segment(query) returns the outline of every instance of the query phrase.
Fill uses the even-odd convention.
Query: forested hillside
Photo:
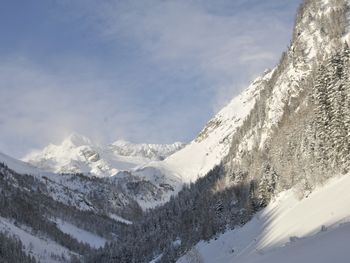
[[[107,216],[93,211],[80,210],[74,206],[67,205],[53,199],[45,193],[51,190],[41,181],[30,175],[22,175],[17,173],[0,163],[0,225],[1,231],[9,232],[7,238],[11,238],[16,232],[24,233],[32,236],[41,238],[43,242],[35,248],[35,238],[29,239],[28,243],[23,246],[26,252],[33,251],[35,255],[35,249],[45,249],[45,241],[48,247],[52,243],[64,248],[62,254],[58,251],[53,251],[51,254],[43,255],[45,263],[49,258],[58,259],[54,262],[65,262],[74,259],[80,261],[82,256],[92,252],[95,248],[87,240],[83,241],[78,237],[66,232],[61,226],[60,222],[68,222],[73,226],[78,226],[80,232],[84,230],[98,238],[100,237],[106,240],[113,240],[126,225],[124,223],[115,221]],[[16,238],[20,239],[25,238],[19,234]],[[8,257],[9,251],[4,253],[4,257]],[[19,247],[20,245],[13,241],[15,246]]]

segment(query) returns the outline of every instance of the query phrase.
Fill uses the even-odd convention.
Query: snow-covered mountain
[[[17,250],[24,250],[26,254],[44,263],[69,262],[74,258],[78,261],[86,253],[97,247],[102,247],[106,242],[114,239],[130,222],[126,218],[135,220],[142,210],[135,201],[119,186],[108,180],[69,174],[62,175],[43,171],[26,163],[22,162],[0,153],[0,238],[7,238],[19,240],[19,245],[14,248],[6,247],[0,242],[1,250],[6,252],[0,255],[0,262],[27,262],[33,263],[35,261],[25,261]],[[3,256],[9,257],[9,252],[13,260],[3,261]]]
[[[106,146],[101,146],[94,143],[89,139],[81,135],[74,133],[67,138],[59,145],[50,144],[42,150],[35,151],[25,156],[22,160],[31,164],[44,170],[59,173],[78,173],[91,174],[97,176],[111,176],[116,174],[120,171],[131,170],[138,166],[148,164],[150,161],[161,160],[185,146],[181,143],[176,143],[167,145],[155,144],[135,144],[125,141],[120,140]]]
[[[52,213],[57,217],[49,230],[62,231],[68,228],[78,232],[73,223],[81,224],[88,215],[89,226],[97,233],[102,228],[100,238],[107,237],[114,224],[123,224],[122,232],[105,248],[94,253],[86,262],[150,262],[212,262],[347,262],[350,257],[348,249],[350,213],[348,202],[350,182],[350,49],[347,43],[350,39],[350,2],[346,0],[305,0],[299,10],[290,46],[274,69],[267,71],[216,115],[189,145],[135,145],[127,142],[119,141],[105,147],[98,146],[83,136],[72,135],[60,145],[51,145],[24,158],[32,164],[23,163],[0,154],[0,160],[18,173],[0,165],[0,192],[6,202],[1,202],[0,216],[0,229],[8,228],[15,232],[21,232],[11,218],[20,215],[28,215],[26,207],[15,207],[14,214],[7,202],[20,199],[30,204],[32,197],[35,209],[43,199],[42,208],[49,217],[42,221],[52,220]],[[101,178],[69,174],[58,174],[45,171],[64,172],[80,172],[97,175]],[[71,215],[65,228],[61,218],[67,210]],[[76,252],[83,253],[83,249],[74,247]],[[110,222],[111,229],[102,227]],[[37,212],[36,217],[41,218],[41,213]],[[144,211],[156,206],[152,211]]]
[[[192,182],[205,175],[218,164],[225,163],[228,170],[239,171],[243,174],[248,168],[250,175],[256,178],[263,168],[261,158],[253,155],[264,155],[264,151],[270,148],[271,141],[276,137],[274,133],[285,120],[288,114],[307,107],[308,100],[303,98],[306,92],[314,92],[304,87],[310,86],[316,69],[319,64],[332,54],[342,48],[342,42],[349,40],[348,27],[348,20],[342,15],[343,1],[306,1],[299,10],[290,48],[282,56],[279,64],[273,69],[267,71],[259,77],[245,90],[210,120],[199,135],[186,146],[177,143],[173,145],[136,145],[121,141],[116,142],[106,147],[100,147],[93,144],[88,139],[73,139],[80,136],[73,135],[58,146],[51,145],[41,151],[28,155],[24,159],[32,164],[47,170],[58,172],[76,172],[91,173],[99,176],[116,174],[121,170],[128,170],[134,176],[147,180],[155,177],[171,184],[174,189],[181,189],[182,184]],[[253,170],[248,167],[251,159],[255,159],[260,168]],[[168,196],[161,200],[168,201]],[[311,108],[304,111],[311,112]]]
[[[310,0],[303,3],[300,7],[290,48],[283,55],[279,64],[259,89],[256,103],[244,122],[233,134],[233,138],[228,155],[223,159],[222,166],[226,174],[219,184],[220,189],[238,188],[235,192],[238,199],[234,201],[242,204],[242,211],[254,211],[268,205],[246,224],[233,230],[228,230],[208,242],[202,240],[188,253],[180,259],[178,263],[200,262],[349,262],[350,255],[347,248],[350,218],[347,190],[349,186],[349,151],[343,149],[349,149],[349,114],[348,107],[350,100],[349,71],[349,40],[350,2],[331,0],[314,1]],[[335,174],[346,174],[339,177]]]
[[[257,78],[249,87],[236,97],[210,120],[197,137],[190,143],[181,150],[170,156],[160,163],[151,164],[155,166],[165,167],[180,178],[185,183],[193,182],[197,179],[205,175],[217,165],[221,163],[228,154],[232,143],[232,139],[235,133],[252,110],[258,98],[261,88],[271,76],[274,71],[266,71],[262,76]]]
[[[344,16],[344,6],[347,1],[322,0],[324,1],[305,1],[299,11],[290,47],[282,56],[280,61],[274,69],[268,70],[254,81],[251,85],[219,112],[204,128],[197,138],[180,150],[163,161],[150,163],[141,169],[150,170],[158,169],[176,177],[184,183],[193,182],[205,175],[218,164],[225,162],[235,170],[234,164],[240,166],[245,163],[249,157],[249,153],[255,153],[268,148],[276,130],[292,110],[296,112],[304,107],[306,103],[310,104],[305,98],[306,92],[312,92],[309,87],[318,65],[327,58],[343,48],[343,43],[350,40],[349,27],[349,18]],[[311,112],[311,106],[307,111]],[[230,157],[226,160],[230,153]]]
[[[135,175],[158,172],[167,177],[172,176],[182,183],[194,182],[181,190],[163,206],[146,215],[143,221],[126,235],[123,240],[102,253],[103,258],[129,259],[135,261],[172,262],[196,244],[196,248],[184,258],[189,262],[281,262],[282,253],[291,262],[313,262],[348,261],[348,250],[342,245],[349,240],[341,234],[342,229],[348,233],[349,227],[327,232],[331,225],[349,221],[349,210],[345,193],[342,197],[337,196],[348,188],[348,173],[350,169],[350,50],[349,46],[350,2],[346,0],[305,0],[299,9],[291,43],[274,69],[266,72],[211,120],[196,139],[181,150],[162,161],[153,162],[131,172]],[[139,240],[131,237],[136,236],[135,229],[144,229],[144,236]],[[302,253],[296,261],[288,257],[299,249]],[[341,174],[346,175],[334,184],[328,179]],[[267,248],[277,248],[280,244],[292,247],[268,252]],[[205,241],[227,232],[211,245]],[[316,237],[310,237],[321,230],[325,232]],[[335,248],[336,239],[341,243],[341,247]],[[315,255],[322,248],[325,254]],[[299,242],[300,237],[306,239]],[[317,246],[312,243],[315,239]]]
[[[37,155],[29,155],[24,159],[37,166],[59,172],[75,172],[79,171],[88,172],[99,175],[104,174],[114,174],[119,170],[129,170],[134,176],[146,178],[157,173],[157,177],[172,178],[176,182],[173,188],[180,189],[182,184],[192,182],[205,175],[218,164],[225,163],[232,170],[248,161],[250,153],[255,153],[268,148],[276,130],[285,117],[286,109],[293,107],[296,100],[305,95],[306,89],[304,88],[314,73],[315,66],[331,54],[338,50],[342,41],[348,40],[349,36],[348,31],[339,28],[347,28],[348,23],[341,14],[342,1],[307,1],[299,11],[291,44],[289,48],[283,55],[279,64],[273,70],[268,70],[255,80],[252,84],[211,119],[196,138],[186,146],[177,144],[169,146],[172,154],[160,154],[162,158],[153,158],[153,148],[146,145],[147,154],[133,154],[143,152],[145,145],[134,145],[130,148],[130,143],[117,142],[100,151],[90,145],[88,148],[71,151],[53,149],[50,157],[50,145],[46,156],[45,150]],[[147,157],[146,161],[133,157]],[[59,157],[60,152],[64,152],[63,158]],[[72,156],[70,152],[79,151]],[[229,161],[225,160],[230,153]]]

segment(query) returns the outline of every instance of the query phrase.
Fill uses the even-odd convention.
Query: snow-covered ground
[[[20,239],[24,246],[24,250],[27,254],[32,255],[41,262],[46,263],[50,263],[67,262],[69,259],[72,252],[62,246],[51,240],[45,237],[40,237],[32,234],[30,228],[15,225],[13,221],[0,217],[0,232],[5,233],[10,236],[14,236],[19,239]]]
[[[64,221],[60,219],[59,219],[55,221],[57,225],[57,226],[62,232],[67,234],[79,241],[87,244],[94,248],[99,248],[104,246],[107,241],[107,240],[97,235],[80,228],[66,221]]]
[[[252,220],[242,227],[227,231],[216,239],[210,241],[198,243],[192,251],[178,260],[178,263],[203,262],[210,263],[224,263],[231,262],[246,263],[303,262],[307,263],[314,262],[334,262],[341,263],[350,262],[350,251],[349,247],[350,241],[350,174],[340,177],[331,179],[325,186],[320,187],[308,196],[301,200],[297,199],[297,194],[292,190],[281,193],[270,205],[256,215]]]

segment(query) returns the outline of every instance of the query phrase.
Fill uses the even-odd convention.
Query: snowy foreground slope
[[[227,231],[209,242],[200,242],[188,253],[176,262],[181,263],[199,262],[214,263],[224,263],[231,262],[244,263],[299,262],[322,262],[326,263],[331,262],[344,263],[350,261],[350,252],[349,248],[350,236],[350,174],[341,177],[332,179],[324,186],[319,188],[303,199],[299,200],[295,191],[291,190],[283,192],[264,209],[260,212],[248,223],[242,227]]]

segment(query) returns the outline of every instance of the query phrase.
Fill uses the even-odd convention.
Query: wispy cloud
[[[20,157],[27,153],[32,149],[44,146],[51,142],[57,143],[74,131],[80,133],[102,143],[108,143],[121,138],[137,141],[154,142],[167,142],[171,138],[177,138],[178,134],[182,134],[184,126],[191,127],[193,120],[200,115],[200,109],[189,112],[185,116],[186,109],[173,110],[168,112],[161,112],[162,108],[156,109],[162,102],[154,102],[156,108],[150,107],[148,103],[143,103],[143,99],[152,99],[146,96],[142,97],[142,93],[135,97],[135,93],[128,94],[128,90],[136,89],[130,83],[119,83],[114,79],[104,79],[103,76],[96,75],[97,70],[92,67],[83,65],[79,62],[75,62],[82,73],[71,68],[54,71],[43,67],[23,58],[12,59],[0,62],[0,138],[0,147],[1,151]]]
[[[65,27],[56,26],[55,30],[70,31],[69,36],[76,36],[74,46],[68,41],[63,43],[65,48],[55,47],[59,54],[40,54],[41,41],[35,42],[35,36],[30,42],[35,48],[35,57],[29,49],[24,53],[0,54],[0,150],[19,156],[36,147],[60,140],[69,133],[75,131],[106,142],[119,138],[151,142],[169,142],[173,140],[188,140],[194,136],[215,111],[219,109],[267,67],[271,67],[277,62],[281,52],[288,44],[292,27],[295,9],[300,1],[260,0],[189,0],[150,0],[146,1],[130,0],[110,0],[106,1],[90,0],[64,0],[55,2],[55,13],[52,9],[49,16],[62,21]],[[78,54],[80,45],[84,53]]]
[[[182,68],[184,74],[190,74],[194,71],[198,71],[213,82],[212,88],[218,90],[218,97],[222,97],[220,87],[224,87],[225,92],[229,91],[230,95],[235,94],[255,76],[267,67],[271,67],[277,62],[282,50],[287,47],[292,27],[293,13],[299,1],[292,1],[282,3],[278,0],[259,1],[253,0],[230,1],[226,0],[214,1],[197,0],[189,1],[182,0],[172,1],[153,0],[143,1],[129,0],[131,1],[110,1],[102,3],[98,1],[90,1],[89,8],[85,9],[85,18],[89,19],[92,26],[110,41],[118,41],[122,39],[136,43],[148,55],[148,59],[156,61],[164,67],[175,68],[175,72]],[[213,104],[220,107],[228,101],[219,99]]]

